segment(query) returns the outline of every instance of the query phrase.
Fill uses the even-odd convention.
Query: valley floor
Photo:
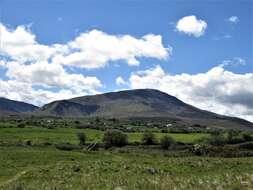
[[[124,151],[124,149],[102,150],[94,152],[80,151],[64,151],[58,150],[53,147],[34,147],[0,146],[0,189],[3,190],[43,190],[72,190],[95,189],[131,190],[138,189],[152,190],[155,189],[163,190],[174,189],[195,189],[199,190],[228,189],[253,189],[253,158],[225,158],[203,157],[169,157],[162,153],[149,154],[143,153]]]
[[[114,148],[107,150],[101,148],[97,151],[87,151],[85,147],[80,145],[76,133],[84,132],[87,135],[87,143],[101,142],[105,131],[92,129],[60,128],[48,129],[48,128],[28,126],[24,128],[18,128],[7,123],[2,123],[0,129],[0,190],[92,190],[188,190],[221,190],[225,189],[230,190],[244,190],[253,189],[253,157],[228,158],[197,156],[183,150],[163,150],[157,147],[137,145],[134,143],[140,143],[143,133],[139,132],[127,133],[130,144],[122,148]],[[155,132],[156,137],[160,139],[165,135],[169,135],[178,142],[184,143],[197,144],[202,138],[211,136],[207,133],[167,133]],[[67,151],[57,148],[58,145],[63,145],[79,146],[79,148]]]

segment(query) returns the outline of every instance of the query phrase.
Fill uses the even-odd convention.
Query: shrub
[[[245,133],[242,133],[242,137],[244,140],[245,141],[253,141],[253,137],[251,133],[247,132],[243,132]]]
[[[192,152],[196,155],[198,156],[207,155],[208,151],[207,149],[208,145],[195,144],[192,148]]]
[[[79,143],[80,145],[84,145],[86,141],[86,135],[82,132],[78,133],[77,132],[77,136],[79,140]]]
[[[168,133],[168,129],[162,129],[161,132],[164,133]]]
[[[28,146],[31,146],[32,144],[31,140],[28,140],[24,143]]]
[[[80,124],[80,121],[76,120],[75,123],[75,124],[79,125],[77,124]]]
[[[156,140],[155,135],[151,132],[144,132],[143,135],[142,139],[142,143],[146,145],[152,145],[156,144]]]
[[[21,123],[20,123],[16,126],[19,128],[23,128],[27,125],[23,122]]]
[[[226,140],[223,134],[221,133],[213,133],[210,138],[209,141],[210,144],[216,146],[224,146],[226,144]]]
[[[119,130],[109,130],[105,132],[103,137],[103,141],[105,145],[106,148],[112,147],[113,146],[122,147],[126,145],[127,145],[128,141],[128,139],[127,135],[122,132]]]
[[[227,142],[230,144],[234,144],[239,143],[244,141],[244,140],[240,135],[239,131],[234,130],[230,130],[228,131]]]
[[[163,136],[160,141],[161,147],[166,150],[167,149],[172,145],[173,145],[175,141],[174,140],[172,137],[165,135],[167,136]]]

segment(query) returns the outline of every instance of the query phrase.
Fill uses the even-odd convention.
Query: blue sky
[[[214,88],[220,89],[226,86],[234,86],[233,80],[237,83],[241,80],[251,82],[252,77],[247,78],[247,74],[252,74],[253,70],[253,39],[252,35],[253,21],[253,4],[251,0],[235,0],[231,1],[219,0],[181,0],[177,1],[155,0],[137,0],[100,1],[92,0],[88,1],[38,0],[0,0],[0,21],[5,29],[12,33],[20,26],[24,27],[26,32],[36,37],[36,44],[48,46],[55,44],[65,45],[73,41],[82,34],[88,34],[94,30],[102,32],[107,36],[129,36],[140,41],[146,35],[151,34],[155,36],[160,36],[162,40],[157,54],[153,52],[146,55],[133,53],[140,64],[134,66],[127,63],[130,57],[119,59],[107,59],[105,65],[90,69],[80,66],[76,62],[71,65],[58,63],[57,70],[63,68],[66,76],[70,74],[79,74],[86,77],[94,77],[93,86],[88,89],[71,89],[70,84],[59,84],[48,76],[48,70],[44,76],[48,80],[39,80],[38,76],[16,73],[21,67],[17,65],[9,64],[8,61],[14,61],[26,67],[21,68],[35,72],[36,68],[30,69],[29,65],[35,64],[39,65],[38,60],[23,61],[21,57],[2,49],[1,57],[2,61],[2,68],[0,65],[0,78],[2,82],[2,86],[11,88],[11,82],[22,82],[33,90],[33,94],[21,93],[10,91],[2,91],[1,95],[38,104],[46,103],[55,99],[50,92],[58,93],[62,90],[68,91],[66,97],[140,87],[155,88],[165,91],[201,108],[213,111],[218,109],[218,113],[240,116],[248,119],[253,112],[249,102],[244,103],[245,95],[247,100],[251,101],[250,96],[253,92],[240,89],[244,94],[223,94],[219,91],[220,95],[210,94],[210,85],[214,83]],[[206,27],[202,28],[200,36],[196,37],[193,32],[187,33],[183,25],[180,31],[177,25],[181,19],[194,15],[197,22],[205,21]],[[181,89],[177,90],[184,80],[191,80],[187,85],[193,85],[187,97],[179,94],[185,92]],[[190,93],[200,86],[205,93],[198,98],[208,102],[202,105],[191,96],[196,97],[196,93]],[[196,84],[196,78],[201,72],[207,79],[206,86]],[[227,113],[231,104],[242,111],[238,113]],[[31,98],[35,94],[40,97],[41,89],[45,97],[42,102]],[[219,75],[211,75],[209,71],[217,70],[222,69]],[[175,91],[169,83],[176,80],[178,84]],[[46,60],[48,64],[55,64],[51,61],[55,54]],[[120,76],[124,81],[117,84],[115,80]],[[148,79],[158,82],[153,84],[146,84]],[[160,73],[154,78],[147,78],[154,73]],[[4,43],[6,39],[2,39],[2,48],[8,47]],[[161,54],[166,48],[167,56]],[[188,75],[183,80],[182,72]],[[85,84],[85,77],[79,80]],[[87,50],[81,44],[83,52]],[[74,52],[76,47],[68,51]],[[80,75],[72,75],[72,79]],[[225,88],[221,91],[231,91]],[[219,76],[219,81],[214,79]],[[100,85],[94,79],[99,80]],[[216,100],[217,96],[222,97]],[[172,52],[167,48],[172,48]],[[31,80],[26,79],[31,76]]]

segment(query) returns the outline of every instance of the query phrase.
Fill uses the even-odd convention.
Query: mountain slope
[[[6,98],[0,97],[0,113],[18,113],[31,112],[38,108],[38,107],[31,104],[26,103],[18,101],[11,100]]]
[[[214,125],[219,126],[244,129],[253,128],[253,124],[242,119],[229,117],[220,115],[199,109],[185,103],[174,97],[160,91],[151,89],[139,89],[137,90],[129,90],[96,95],[79,97],[67,100],[55,101],[44,106],[37,111],[37,114],[42,115],[49,115],[69,117],[106,117],[110,118],[114,117],[119,118],[153,118],[157,117],[164,118],[177,119],[180,124],[192,124],[196,123],[210,126]]]

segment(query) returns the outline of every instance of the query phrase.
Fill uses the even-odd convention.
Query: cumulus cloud
[[[172,75],[164,72],[164,70],[159,66],[143,71],[132,73],[129,80],[130,88],[151,88],[158,89],[174,96],[175,96],[185,102],[200,108],[222,114],[240,117],[248,120],[253,121],[253,73],[238,74],[225,70],[222,65],[220,65],[211,69],[205,73],[193,74],[192,75],[183,73],[183,74]]]
[[[227,21],[228,21],[235,24],[239,22],[239,18],[236,16],[232,16],[228,18]]]
[[[70,73],[68,69],[71,66],[89,69],[104,67],[108,62],[113,61],[122,60],[126,61],[128,65],[139,65],[138,58],[145,57],[160,59],[167,59],[171,53],[171,47],[165,48],[162,43],[162,37],[159,35],[149,34],[144,36],[139,39],[129,35],[110,35],[101,31],[93,30],[89,32],[81,33],[79,36],[65,44],[54,44],[48,45],[42,44],[37,41],[36,37],[27,26],[18,26],[15,28],[8,27],[0,23],[0,67],[5,67],[4,80],[0,79],[0,96],[25,101],[39,105],[46,103],[52,100],[88,94],[92,94],[97,93],[99,88],[104,87],[98,78],[91,76],[85,76],[79,72],[81,70],[76,70],[77,73]]]
[[[99,68],[103,67],[110,61],[125,60],[128,65],[139,65],[138,57],[139,58],[143,57],[161,59],[167,59],[171,53],[172,49],[171,47],[165,48],[162,43],[162,38],[160,35],[148,34],[140,38],[139,39],[129,35],[110,35],[101,31],[94,30],[81,34],[73,40],[65,44],[60,44],[44,45],[37,42],[36,37],[26,26],[19,26],[15,29],[8,28],[0,23],[1,36],[0,37],[1,41],[0,55],[8,57],[19,62],[38,61],[46,61],[53,59],[52,63],[55,63],[70,66],[80,67],[88,69]]]
[[[178,20],[176,24],[176,30],[179,32],[184,33],[189,35],[193,35],[194,37],[198,37],[202,36],[207,28],[207,23],[203,20],[195,18],[197,17],[193,15],[191,16],[186,16]]]
[[[110,61],[125,60],[128,65],[139,65],[139,61],[137,59],[141,57],[155,58],[158,59],[164,59],[168,58],[171,53],[171,47],[165,48],[162,43],[162,37],[159,35],[150,34],[146,35],[139,39],[129,35],[110,35],[101,31],[96,30],[92,30],[92,31],[85,33],[80,34],[76,39],[68,43],[68,45],[71,50],[76,50],[72,53],[68,54],[64,56],[62,55],[55,58],[55,61],[61,64],[89,69],[99,68],[103,67]]]
[[[29,65],[21,64],[17,62],[10,62],[6,64],[8,69],[6,74],[10,79],[14,79],[23,82],[29,83],[35,85],[40,85],[48,87],[58,87],[62,88],[71,89],[76,92],[80,92],[86,90],[90,90],[95,89],[102,86],[101,82],[95,77],[85,77],[80,74],[71,74],[67,73],[61,65],[57,64],[49,64],[46,62],[37,62],[33,64]]]
[[[120,86],[121,85],[126,85],[127,84],[125,80],[120,76],[116,78],[116,84]]]
[[[27,102],[40,106],[44,105],[44,104],[55,100],[59,100],[72,98],[78,96],[89,94],[90,93],[85,92],[79,93],[74,93],[70,90],[64,89],[62,89],[56,92],[50,91],[43,89],[38,89],[36,90],[31,84],[24,82],[22,82],[15,80],[0,81],[0,97],[6,97],[10,99]]]
[[[62,52],[66,51],[66,47],[62,46],[64,45],[55,44],[51,46],[44,45],[40,44],[36,41],[36,36],[29,31],[29,28],[25,26],[19,26],[15,29],[11,29],[7,27],[0,23],[0,32],[1,30],[0,39],[0,55],[9,57],[10,58],[16,60],[20,62],[35,61],[44,61],[48,59],[54,55],[56,53],[60,51]]]

